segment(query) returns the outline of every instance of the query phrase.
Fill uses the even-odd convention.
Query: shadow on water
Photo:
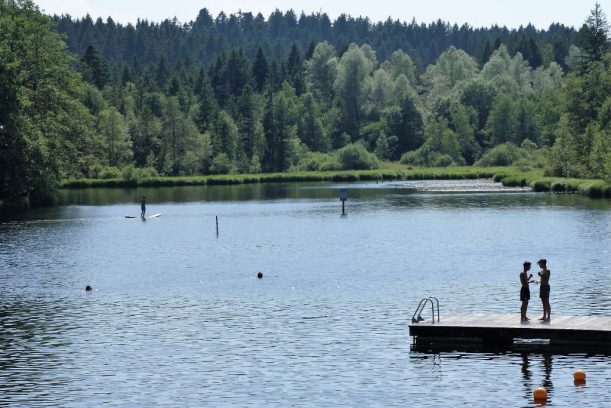
[[[504,342],[487,343],[475,338],[471,339],[467,338],[457,339],[448,338],[447,340],[441,339],[421,339],[416,342],[416,338],[412,337],[411,351],[418,353],[438,354],[444,352],[489,353],[497,354],[510,353],[524,353],[553,354],[564,355],[578,353],[583,353],[588,355],[611,356],[611,349],[607,343],[595,343],[585,342],[584,344],[570,343],[555,344],[546,339],[509,339]]]
[[[522,362],[521,366],[524,388],[524,399],[527,400],[532,397],[533,390],[537,387],[544,387],[548,393],[548,402],[552,403],[552,399],[554,392],[554,385],[552,379],[553,355],[550,353],[544,353],[537,356],[536,360],[541,360],[539,363],[543,373],[542,377],[540,382],[533,381],[533,377],[538,378],[539,376],[534,374],[531,369],[532,362],[535,358],[535,355],[524,352],[520,354]]]

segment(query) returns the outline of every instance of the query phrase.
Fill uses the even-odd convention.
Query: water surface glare
[[[113,406],[438,406],[533,406],[532,390],[539,385],[549,388],[548,406],[610,406],[611,357],[530,353],[420,353],[412,351],[407,325],[420,298],[433,294],[441,300],[441,313],[515,313],[519,319],[519,273],[523,260],[549,259],[552,315],[611,315],[611,201],[504,189],[488,181],[349,184],[348,217],[340,217],[339,184],[279,184],[122,190],[79,190],[62,192],[61,207],[33,211],[0,224],[0,406],[54,407]],[[126,219],[124,215],[138,215],[140,195],[147,195],[148,214],[161,213],[155,220]],[[587,385],[576,388],[571,375],[579,367],[587,372]],[[528,315],[538,317],[542,309],[534,286]],[[83,290],[87,283],[95,288],[90,294]],[[219,236],[214,221],[219,216]]]

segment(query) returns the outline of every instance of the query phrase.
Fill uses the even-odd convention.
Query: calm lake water
[[[611,356],[528,353],[423,353],[412,351],[407,325],[421,297],[433,295],[440,299],[443,313],[515,313],[519,319],[519,274],[522,262],[547,257],[551,271],[552,315],[611,315],[611,201],[506,189],[489,181],[349,184],[348,217],[342,217],[337,184],[285,184],[121,190],[63,191],[59,207],[30,212],[16,219],[0,221],[0,406],[318,406],[532,406],[532,390],[539,385],[549,388],[549,406],[610,406]],[[147,195],[148,214],[161,213],[162,217],[146,220],[124,218],[139,215],[139,196]],[[579,367],[588,373],[587,386],[575,388],[571,374]],[[538,317],[542,311],[534,287],[529,314]],[[95,288],[91,294],[82,290],[87,283]],[[219,236],[215,230],[215,216],[219,218]]]

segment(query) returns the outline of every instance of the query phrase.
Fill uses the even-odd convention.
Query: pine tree
[[[530,37],[528,43],[528,44],[530,51],[530,57],[529,62],[532,68],[535,68],[540,66],[543,64],[543,60],[540,49],[534,37]]]
[[[199,131],[203,133],[209,130],[213,119],[217,110],[216,102],[212,88],[207,76],[201,70],[197,83],[195,93],[196,91],[196,99],[198,103],[198,109],[194,120]]]
[[[295,120],[290,102],[287,95],[287,90],[284,90],[274,95],[270,93],[268,101],[266,105],[263,124],[266,142],[266,148],[262,164],[264,170],[274,172],[283,171],[287,169],[289,164],[288,161],[289,157],[288,152],[290,140],[295,137],[293,124]]]
[[[309,44],[308,48],[305,55],[305,60],[309,60],[313,56],[315,48],[316,48],[317,44],[315,41],[311,41]]]
[[[478,63],[479,61],[480,66],[483,66],[489,59],[492,54],[491,46],[489,41],[487,41],[484,47],[479,54]]]
[[[259,93],[263,91],[265,84],[269,74],[269,67],[263,51],[261,47],[259,47],[253,64],[252,71],[252,75],[254,82],[255,86],[255,90]]]
[[[155,78],[157,85],[160,89],[164,89],[166,85],[167,80],[169,76],[169,71],[166,65],[165,57],[161,56],[158,61],[157,66],[155,72]]]
[[[83,75],[84,79],[93,84],[101,90],[108,81],[109,77],[108,67],[103,59],[92,45],[89,45],[82,56],[81,61],[84,65],[83,70]]]
[[[128,82],[132,82],[133,78],[133,77],[130,70],[128,66],[126,66],[128,65],[124,66],[121,78],[121,83],[124,87]]]
[[[603,55],[609,48],[609,41],[608,39],[609,27],[606,17],[598,1],[586,21],[579,32],[581,46],[585,52],[586,60],[584,61],[585,65],[589,62],[602,60]]]
[[[171,96],[176,96],[180,93],[181,87],[179,79],[175,76],[171,79],[168,89],[168,94]]]
[[[238,147],[238,160],[240,165],[248,165],[255,152],[256,124],[255,109],[253,91],[250,85],[244,87],[242,95],[238,98],[237,105],[237,122],[239,134]],[[243,168],[242,171],[247,171],[247,168]]]
[[[287,75],[290,82],[295,89],[297,96],[301,95],[305,90],[305,86],[303,76],[303,67],[300,52],[298,47],[296,43],[293,43],[287,61],[286,65]]]
[[[424,126],[422,116],[416,107],[413,98],[409,96],[405,96],[401,102],[400,111],[400,121],[397,128],[393,129],[395,134],[398,138],[398,154],[408,151],[414,150],[421,146],[424,141],[423,132],[423,128]]]
[[[227,87],[228,95],[235,98],[242,94],[243,89],[249,81],[250,75],[248,63],[241,48],[240,49],[232,51],[222,71],[222,78]]]
[[[225,107],[230,95],[229,88],[229,84],[227,83],[225,74],[226,58],[225,54],[221,53],[217,58],[215,63],[210,68],[209,75],[210,81],[214,94],[214,96],[220,107]]]

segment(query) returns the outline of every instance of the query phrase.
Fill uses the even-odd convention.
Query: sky
[[[514,28],[531,23],[538,28],[547,28],[552,21],[579,28],[594,6],[595,0],[400,0],[261,0],[251,1],[227,0],[35,0],[42,10],[49,14],[69,14],[73,17],[82,17],[88,13],[94,18],[111,16],[115,21],[123,23],[135,22],[138,18],[157,21],[175,17],[181,22],[188,22],[195,19],[200,9],[207,8],[214,17],[221,11],[229,14],[239,11],[261,12],[266,18],[277,8],[283,11],[293,9],[298,15],[303,11],[307,14],[319,12],[327,13],[332,20],[343,13],[355,16],[367,16],[374,22],[386,20],[390,16],[393,20],[410,21],[415,18],[417,22],[427,23],[439,19],[460,24],[467,23],[475,27],[487,27],[496,24]],[[611,16],[611,0],[597,0],[610,20]]]

